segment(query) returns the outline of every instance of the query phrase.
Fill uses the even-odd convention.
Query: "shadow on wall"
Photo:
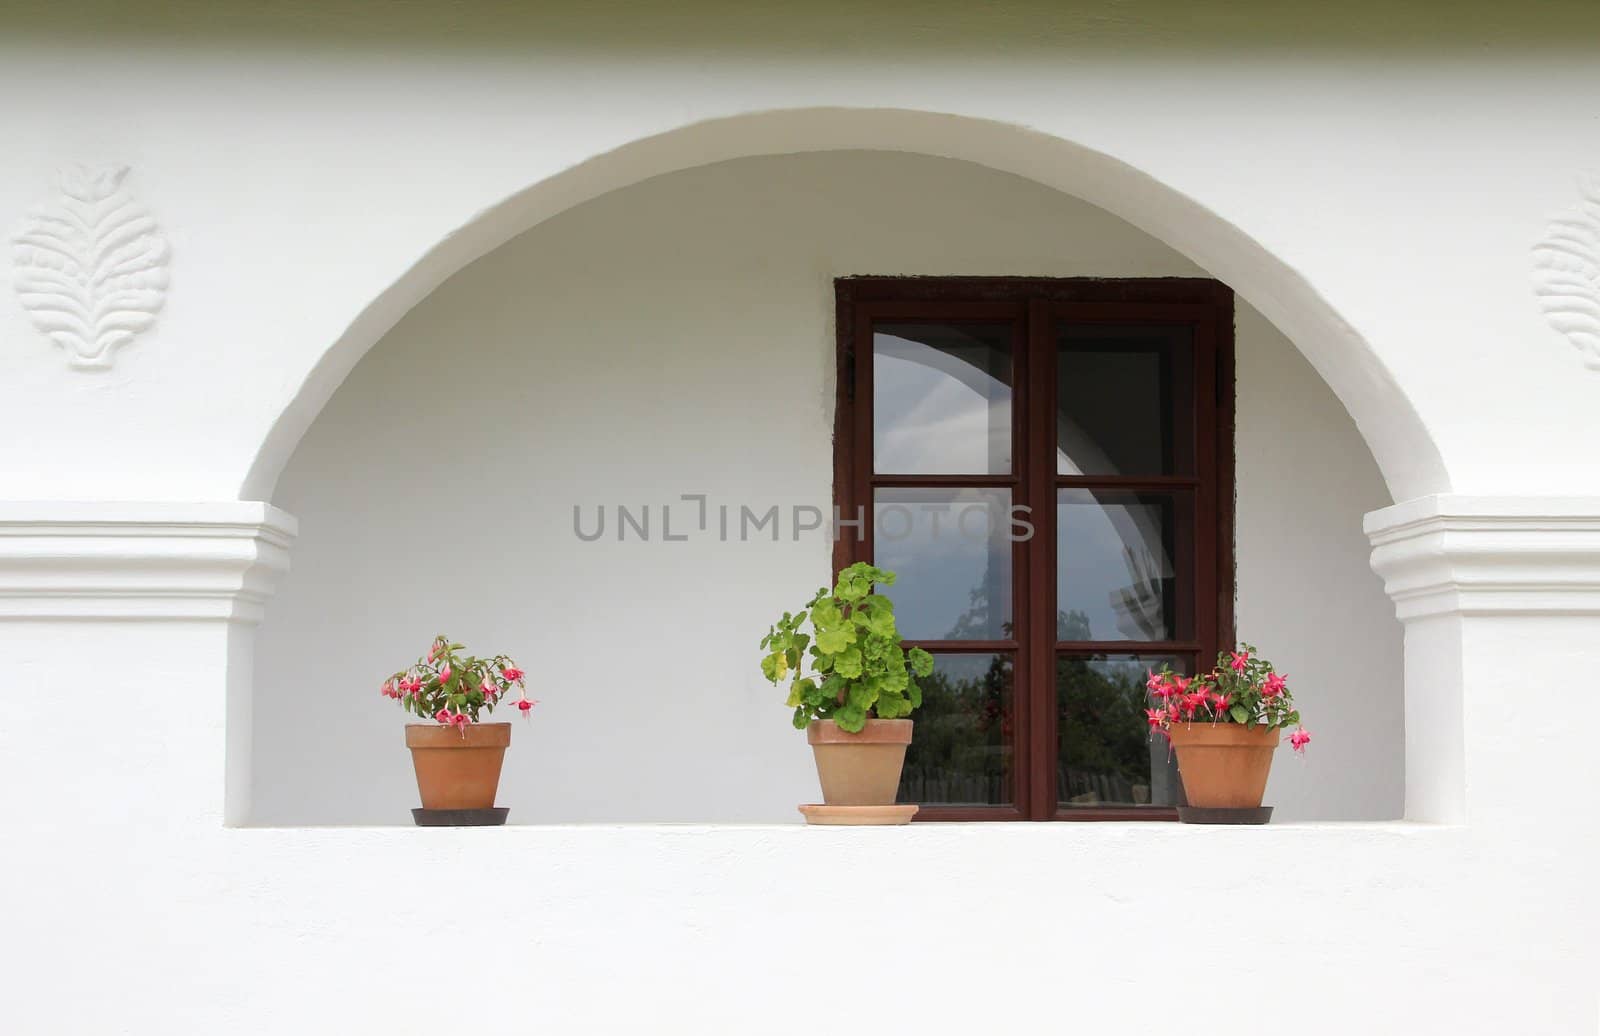
[[[500,796],[515,822],[798,822],[795,805],[818,796],[809,750],[755,665],[768,621],[828,579],[829,545],[822,537],[581,542],[573,530],[573,507],[662,504],[699,492],[715,503],[828,506],[832,480],[832,278],[857,273],[1146,276],[1203,274],[1170,248],[1099,209],[1032,182],[962,162],[902,154],[836,152],[727,162],[653,179],[567,211],[464,269],[415,309],[359,364],[308,432],[283,475],[274,501],[302,520],[292,571],[271,606],[256,647],[253,823],[406,824],[416,797],[398,711],[378,695],[378,683],[445,632],[477,652],[507,651],[523,662],[540,705],[531,724],[516,724]],[[1281,818],[1383,819],[1400,814],[1400,628],[1368,562],[1360,515],[1388,500],[1376,467],[1348,416],[1292,345],[1248,308],[1240,307],[1239,625],[1290,673],[1319,744],[1306,765],[1280,765],[1271,790]],[[1368,727],[1392,708],[1392,746]]]

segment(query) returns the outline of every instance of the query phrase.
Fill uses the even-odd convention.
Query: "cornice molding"
[[[228,501],[197,503],[133,502],[0,502],[0,619],[188,619],[257,622],[281,575],[289,568],[289,549],[298,527],[294,517],[262,502]]]
[[[1600,498],[1479,497],[1440,495],[1415,499],[1370,513],[1363,523],[1373,549],[1371,566],[1381,576],[1402,620],[1449,613],[1490,614],[1565,614],[1600,615]]]

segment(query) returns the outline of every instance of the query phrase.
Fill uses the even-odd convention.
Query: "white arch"
[[[704,121],[631,142],[534,184],[479,214],[442,240],[364,308],[323,355],[270,429],[239,492],[243,499],[270,499],[277,479],[302,436],[357,362],[402,316],[458,270],[552,216],[598,196],[665,173],[740,157],[849,149],[901,151],[963,160],[1021,176],[1100,206],[1172,247],[1229,285],[1297,345],[1348,410],[1372,452],[1396,501],[1450,490],[1449,480],[1438,449],[1417,413],[1376,353],[1300,274],[1219,215],[1125,163],[1063,139],[1009,123],[932,112],[897,109],[809,108],[766,111]]]

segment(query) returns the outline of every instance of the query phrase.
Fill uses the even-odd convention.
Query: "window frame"
[[[1177,820],[1175,806],[1058,806],[1056,784],[1056,661],[1061,655],[1178,654],[1204,666],[1234,640],[1234,295],[1223,283],[1205,278],[851,277],[835,279],[836,380],[833,495],[838,514],[849,521],[860,507],[867,522],[855,535],[844,525],[832,552],[835,570],[871,557],[874,487],[1005,487],[1013,492],[1012,503],[1055,512],[1058,488],[1106,491],[1189,491],[1194,493],[1195,612],[1191,638],[1177,641],[1058,641],[1053,607],[1056,553],[1053,534],[1013,544],[1012,615],[1027,624],[1009,641],[909,641],[930,650],[969,653],[1015,652],[1012,693],[1020,716],[1014,749],[1014,802],[1008,806],[923,806],[918,821]],[[918,321],[1013,320],[1012,471],[1007,475],[873,475],[872,324],[877,320]],[[1054,364],[1055,325],[1062,316],[1075,320],[1149,324],[1170,323],[1192,327],[1196,377],[1192,395],[1194,459],[1192,476],[1058,475],[1054,451],[1036,448],[1052,440],[1056,387],[1054,371],[1035,370],[1043,356]],[[1167,413],[1180,412],[1170,400]]]

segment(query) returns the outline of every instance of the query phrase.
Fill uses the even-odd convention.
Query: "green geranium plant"
[[[857,562],[842,571],[832,592],[822,587],[798,614],[785,613],[761,641],[763,675],[776,686],[788,681],[789,692],[786,705],[793,708],[793,726],[804,730],[812,720],[832,719],[846,732],[860,732],[869,718],[904,718],[923,703],[916,677],[928,677],[933,671],[933,657],[919,648],[902,649],[890,598],[873,592],[875,585],[893,585],[895,573]],[[809,620],[812,633],[801,632]]]

